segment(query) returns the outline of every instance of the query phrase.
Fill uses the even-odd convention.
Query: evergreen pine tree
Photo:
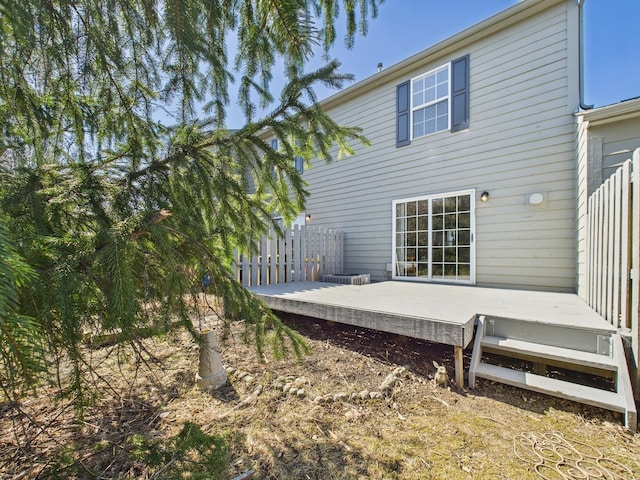
[[[294,155],[331,160],[334,155],[350,151],[353,140],[364,140],[358,129],[337,124],[320,109],[314,88],[320,84],[338,89],[352,77],[339,73],[337,61],[309,74],[304,68],[319,44],[326,54],[336,38],[335,25],[343,9],[349,46],[358,32],[366,34],[367,20],[377,15],[378,0],[19,0],[0,0],[0,204],[3,214],[0,232],[0,382],[7,393],[28,381],[52,359],[69,361],[73,368],[69,393],[82,394],[86,364],[81,346],[87,333],[120,332],[125,339],[135,340],[135,333],[153,324],[192,326],[188,294],[199,289],[203,271],[211,273],[214,294],[223,299],[228,320],[244,319],[261,351],[269,333],[277,353],[288,345],[298,352],[305,344],[230,276],[231,254],[236,247],[250,251],[254,240],[267,230],[275,213],[291,220],[303,208],[307,191],[292,162]],[[226,128],[227,110],[235,104],[244,112],[245,125],[236,131]],[[278,96],[271,92],[273,73],[283,63],[287,82]],[[276,152],[263,138],[267,128],[281,141]],[[230,59],[229,42],[237,43],[237,53]],[[231,84],[239,87],[237,97],[231,93]]]

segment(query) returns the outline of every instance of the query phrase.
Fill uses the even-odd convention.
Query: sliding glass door
[[[393,201],[393,279],[452,282],[471,284],[475,282],[474,235],[474,190],[419,197]]]

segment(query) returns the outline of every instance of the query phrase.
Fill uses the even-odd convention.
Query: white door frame
[[[450,283],[474,285],[476,281],[475,270],[476,255],[475,242],[475,189],[464,190],[438,193],[394,200],[392,202],[392,279],[399,280],[438,283]],[[470,211],[469,228],[470,232],[469,247],[470,251],[469,272],[469,278],[462,279],[437,277],[433,275],[433,269],[434,265],[433,258],[433,200],[459,196],[469,195],[469,207]],[[427,238],[428,258],[427,262],[428,268],[428,274],[420,276],[416,275],[412,276],[403,275],[399,275],[399,262],[397,256],[396,207],[398,204],[428,200],[428,221]],[[416,257],[416,272],[418,272],[418,260]],[[457,226],[454,230],[460,230]]]

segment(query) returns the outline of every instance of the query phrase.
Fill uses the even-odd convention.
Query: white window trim
[[[466,190],[452,191],[393,200],[392,203],[392,279],[406,281],[426,283],[476,285],[476,250],[475,233],[476,225],[475,218],[476,210],[475,205],[476,189],[468,189]],[[469,280],[445,279],[446,280],[433,279],[432,272],[432,243],[430,239],[428,249],[428,257],[429,273],[428,277],[415,277],[401,276],[397,275],[396,242],[396,204],[422,200],[431,200],[445,197],[458,196],[461,195],[470,195],[470,276]],[[428,232],[430,236],[432,232],[432,214],[430,213],[428,220]],[[431,212],[431,205],[429,211]]]
[[[437,134],[441,132],[450,131],[451,129],[451,62],[447,62],[431,70],[411,78],[409,84],[410,88],[409,92],[410,112],[409,126],[410,128],[410,136],[411,140],[415,140]],[[422,104],[418,107],[414,107],[413,98],[414,93],[413,84],[416,79],[429,75],[446,66],[447,66],[448,82],[448,90],[446,99],[448,103],[447,125],[447,129],[436,131],[416,138],[414,135],[414,123],[413,119],[416,110],[423,109],[427,107],[444,101],[444,97],[428,103]]]

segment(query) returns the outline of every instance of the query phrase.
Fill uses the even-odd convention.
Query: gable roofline
[[[448,55],[457,50],[461,49],[486,36],[497,32],[528,18],[557,4],[568,0],[521,0],[519,3],[480,22],[434,45],[360,81],[320,102],[323,108],[328,109],[388,82],[402,78],[406,78],[408,74],[419,66],[428,64]]]
[[[640,117],[640,97],[639,97],[623,101],[618,103],[583,111],[576,113],[576,116],[581,117],[583,121],[588,121],[590,125],[599,125],[636,117]]]

